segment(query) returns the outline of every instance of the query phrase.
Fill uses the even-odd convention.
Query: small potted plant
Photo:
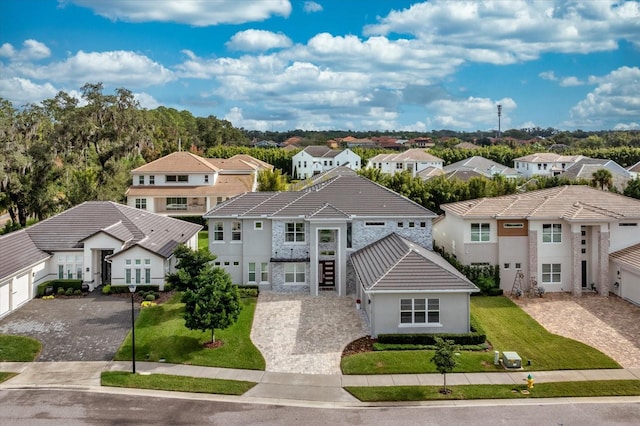
[[[358,311],[361,307],[361,299],[356,299],[356,309],[358,309]]]

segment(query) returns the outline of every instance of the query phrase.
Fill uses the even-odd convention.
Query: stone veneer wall
[[[305,269],[306,285],[290,285],[284,284],[285,278],[284,267],[284,263],[277,262],[272,264],[271,274],[272,272],[271,290],[280,293],[295,293],[304,292],[308,294],[310,292],[309,277],[309,263],[304,263]]]
[[[398,219],[389,219],[354,220],[352,223],[352,250],[356,251],[394,232],[399,235],[428,249],[432,250],[432,221],[429,219],[414,219],[410,218]],[[385,226],[365,226],[365,222],[385,222]],[[396,224],[401,221],[405,224],[401,229]],[[415,227],[409,229],[409,222],[415,222]],[[425,222],[425,228],[420,227],[420,222]]]
[[[309,230],[309,224],[305,222],[305,243],[285,243],[285,224],[293,221],[282,221],[272,220],[272,257],[281,259],[292,258],[309,258],[309,243],[310,239]]]
[[[541,277],[537,277],[538,265],[538,238],[537,240],[538,231],[529,229],[529,234],[529,277],[525,277],[525,281],[531,282],[530,277],[535,277],[536,282],[540,285],[542,285],[540,278]]]

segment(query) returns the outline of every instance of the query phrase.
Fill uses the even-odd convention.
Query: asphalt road
[[[557,402],[532,405],[495,405],[490,402],[486,405],[468,406],[461,400],[458,407],[440,406],[369,408],[311,408],[225,402],[205,400],[96,393],[78,391],[40,390],[0,390],[0,424],[13,425],[119,425],[132,424],[175,425],[200,424],[223,425],[359,425],[486,425],[511,424],[524,425],[635,425],[640,417],[640,401],[633,403],[587,402]]]

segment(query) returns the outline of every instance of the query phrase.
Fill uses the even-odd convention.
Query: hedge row
[[[71,288],[74,290],[82,290],[82,280],[72,279],[56,279],[39,284],[37,288],[37,296],[40,297],[44,296],[45,290],[48,287],[53,287],[53,294],[57,294],[58,288],[62,288],[66,289]]]
[[[486,341],[486,334],[475,318],[472,315],[470,321],[472,332],[458,334],[450,333],[426,334],[380,334],[377,339],[378,343],[384,344],[405,345],[435,345],[435,337],[439,337],[445,340],[453,340],[458,345],[483,345]]]

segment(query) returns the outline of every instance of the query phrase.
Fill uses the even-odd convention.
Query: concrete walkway
[[[343,406],[365,406],[342,388],[346,386],[396,386],[400,385],[437,386],[442,384],[442,376],[437,374],[367,375],[352,376],[342,375],[310,375],[183,365],[142,362],[136,362],[136,371],[141,374],[169,374],[183,376],[212,378],[258,382],[256,386],[242,396],[236,397],[239,402],[262,402],[280,404],[320,403]],[[21,373],[0,385],[0,389],[42,388],[64,388],[93,389],[100,388],[100,375],[102,371],[131,371],[131,362],[70,362],[0,363],[0,371]],[[542,371],[538,372],[520,371],[489,373],[452,373],[447,375],[447,384],[452,385],[479,384],[495,384],[524,385],[528,374],[532,375],[536,383],[571,381],[604,380],[640,380],[640,368],[625,369]],[[640,402],[640,397],[631,397],[633,401]]]

